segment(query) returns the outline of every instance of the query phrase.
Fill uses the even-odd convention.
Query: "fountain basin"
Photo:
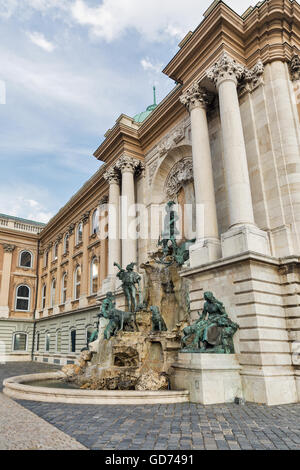
[[[135,405],[168,404],[189,402],[189,391],[185,390],[179,391],[174,391],[170,390],[164,391],[125,391],[93,390],[69,389],[31,386],[30,382],[42,381],[49,380],[49,385],[52,380],[58,381],[67,377],[63,372],[50,372],[52,373],[33,374],[14,377],[4,380],[3,385],[4,386],[3,393],[8,396],[15,399],[41,402],[60,403],[108,405]]]

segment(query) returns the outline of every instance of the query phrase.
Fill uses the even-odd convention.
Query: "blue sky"
[[[3,90],[6,90],[6,104],[0,104],[0,151],[1,165],[0,212],[45,222],[56,213],[93,173],[101,166],[92,155],[103,139],[104,133],[111,128],[121,112],[131,116],[144,110],[152,101],[152,86],[156,83],[158,102],[173,88],[174,83],[160,72],[178,50],[178,44],[188,31],[194,29],[202,20],[203,13],[211,2],[199,0],[0,0],[0,103],[3,102]],[[229,0],[227,4],[241,14],[250,5],[248,0]]]

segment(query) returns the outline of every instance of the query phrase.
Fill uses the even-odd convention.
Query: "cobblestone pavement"
[[[300,404],[271,407],[253,404],[247,404],[243,406],[233,404],[206,406],[191,404],[131,406],[102,406],[41,403],[26,401],[19,401],[20,404],[65,433],[73,437],[89,449],[118,450],[173,450],[214,449],[227,450],[252,449],[263,450],[268,449],[277,450],[300,449]],[[34,365],[26,364],[28,373],[34,370],[28,370]],[[17,375],[14,370],[10,376]]]

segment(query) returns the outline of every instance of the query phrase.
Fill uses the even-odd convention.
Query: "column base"
[[[178,362],[172,365],[174,373],[171,377],[172,390],[181,390],[186,389],[190,391],[190,401],[193,403],[198,403],[206,405],[228,403],[233,403],[236,397],[242,398],[242,390],[240,374],[240,368],[236,355],[217,354],[178,353]]]
[[[278,371],[273,375],[264,370],[251,368],[253,369],[249,372],[245,369],[242,370],[241,375],[245,401],[264,404],[271,406],[296,403],[300,401],[297,391],[297,382],[294,375],[291,372],[288,376],[283,370],[282,375],[277,375],[281,372]]]
[[[0,306],[0,318],[9,318],[9,307],[7,306]]]
[[[270,249],[268,236],[266,232],[258,228],[254,225],[239,225],[233,227],[223,234],[221,235],[222,251],[223,258],[229,257],[237,254],[246,252],[250,251],[266,255],[270,255]]]
[[[190,266],[191,268],[212,262],[217,260],[221,258],[222,254],[221,248],[221,244],[219,239],[212,238],[208,238],[200,241],[198,241],[194,244],[190,246],[189,250],[190,254]]]

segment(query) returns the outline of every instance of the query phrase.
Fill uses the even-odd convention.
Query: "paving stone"
[[[140,449],[149,450],[204,450],[226,450],[252,449],[263,450],[272,449],[277,450],[300,449],[300,404],[269,407],[263,405],[247,404],[242,407],[232,404],[204,406],[195,404],[156,405],[140,406],[112,406],[42,403],[21,401],[22,409],[30,410],[34,418],[40,417],[62,432],[64,436],[75,438],[84,446],[91,449],[120,450],[136,450]],[[0,387],[4,378],[13,376],[58,369],[48,364],[24,363],[11,363],[0,367]],[[7,444],[9,438],[1,433],[0,448]]]

